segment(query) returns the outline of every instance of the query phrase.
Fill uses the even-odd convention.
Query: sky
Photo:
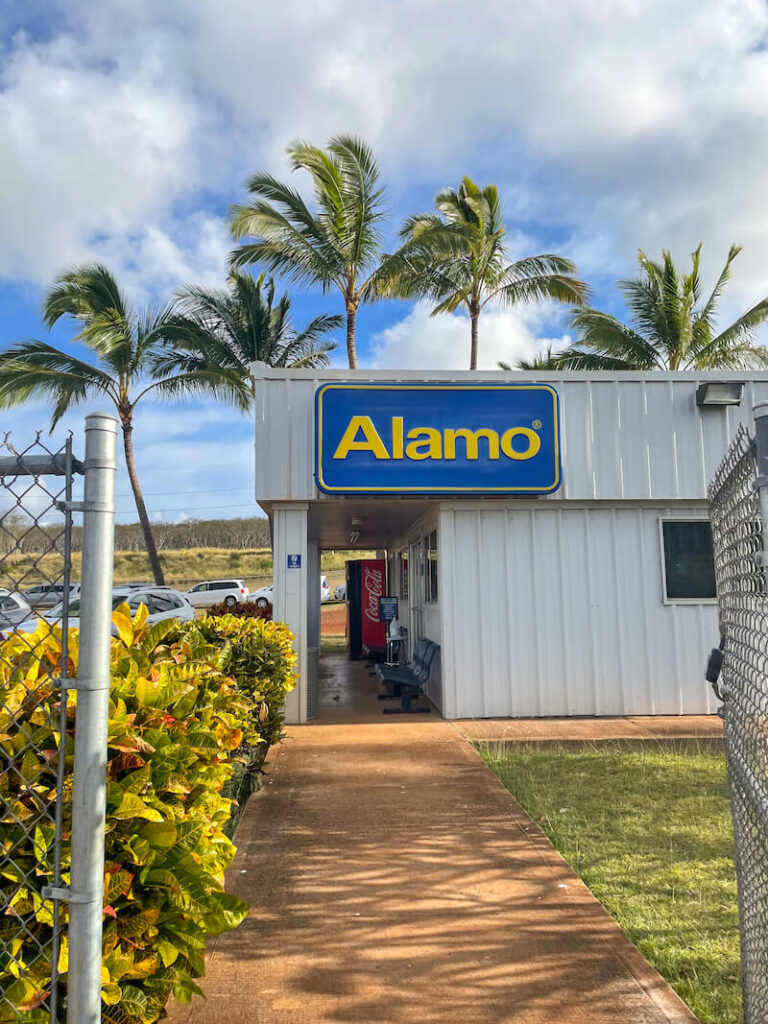
[[[68,347],[74,330],[64,323],[48,334],[40,319],[41,300],[57,273],[96,259],[108,265],[135,303],[160,303],[186,284],[221,285],[230,249],[227,208],[246,197],[244,180],[256,170],[269,170],[306,192],[307,182],[288,168],[284,148],[297,137],[321,145],[338,132],[358,132],[375,148],[389,202],[385,248],[393,247],[403,217],[430,208],[435,193],[465,176],[500,187],[512,256],[554,251],[575,259],[597,306],[624,314],[616,282],[632,272],[639,248],[654,256],[667,246],[680,263],[703,241],[703,285],[713,281],[732,242],[743,245],[723,306],[723,318],[736,315],[768,293],[768,4],[759,0],[477,0],[469,7],[454,0],[283,0],[279,5],[242,0],[37,0],[5,0],[0,11],[0,346],[35,336]],[[141,404],[136,413],[135,454],[150,513],[156,519],[206,518],[255,514],[250,419],[207,400],[178,405]],[[461,315],[429,318],[429,307],[396,301],[364,306],[357,320],[360,367],[464,369],[469,359],[469,324]],[[489,311],[481,321],[480,369],[570,340],[565,310],[537,308]],[[21,446],[50,421],[44,405],[0,411],[0,431]],[[338,296],[292,290],[298,324],[321,312],[341,312]],[[101,404],[97,398],[65,417],[53,441],[71,429],[81,447],[84,415]],[[119,520],[136,519],[123,468],[117,486]],[[335,363],[344,366],[342,331]]]

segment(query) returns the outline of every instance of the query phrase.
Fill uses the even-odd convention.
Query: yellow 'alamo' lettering
[[[429,427],[415,427],[405,434],[403,417],[391,417],[391,454],[369,416],[353,416],[348,424],[333,456],[335,460],[345,460],[350,452],[361,451],[371,452],[376,460],[439,460],[452,461],[457,458],[457,442],[463,442],[461,454],[470,462],[480,459],[481,445],[490,460],[499,460],[502,454],[510,459],[524,461],[532,458],[540,451],[541,439],[535,430],[524,427],[511,427],[500,434],[490,427],[473,430],[465,428],[446,428],[442,431]]]
[[[354,416],[350,421],[334,454],[333,459],[345,459],[350,451],[371,451],[377,459],[389,460],[390,456],[370,417],[366,416]],[[358,432],[362,432],[364,440],[356,440]]]

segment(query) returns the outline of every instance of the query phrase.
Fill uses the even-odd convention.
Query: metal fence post
[[[99,1024],[101,1017],[101,960],[107,748],[110,676],[111,609],[113,570],[115,455],[117,420],[105,413],[93,413],[86,418],[80,627],[72,814],[72,857],[68,938],[69,950],[67,1024]]]
[[[753,407],[753,414],[755,425],[755,450],[757,474],[755,485],[759,498],[760,517],[762,525],[763,551],[760,561],[762,568],[768,569],[766,561],[766,547],[768,543],[768,402],[760,402]]]

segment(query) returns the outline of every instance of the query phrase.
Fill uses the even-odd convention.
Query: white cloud
[[[764,291],[768,249],[768,199],[763,180],[768,158],[768,9],[762,0],[614,0],[551,0],[530,4],[477,0],[457,36],[457,17],[431,0],[399,4],[361,4],[356,0],[288,1],[271,6],[242,0],[121,1],[54,0],[61,26],[46,43],[19,36],[9,48],[0,80],[0,274],[45,281],[65,263],[105,253],[140,287],[174,285],[184,274],[213,278],[228,244],[224,222],[219,219],[215,245],[185,229],[196,218],[220,218],[227,201],[240,195],[245,172],[264,166],[286,175],[283,146],[296,135],[322,142],[334,131],[356,130],[370,139],[383,161],[394,201],[411,203],[410,188],[431,191],[466,174],[500,182],[512,216],[528,217],[540,234],[564,239],[559,248],[583,255],[590,274],[615,276],[628,268],[638,245],[654,253],[667,243],[681,260],[702,238],[705,242],[704,281],[714,274],[732,240],[746,245],[730,292],[732,308],[752,302]],[[199,189],[218,195],[215,216]]]
[[[256,504],[253,471],[253,420],[209,399],[191,403],[156,403],[145,399],[136,408],[134,440],[136,465],[147,506],[153,520],[176,521],[181,514],[193,518],[242,517],[261,514]],[[84,448],[84,421],[86,414],[101,407],[112,414],[110,405],[96,398],[69,412],[52,434],[48,435],[49,411],[39,404],[28,404],[20,408],[0,411],[0,442],[9,430],[11,441],[20,451],[33,441],[36,430],[44,430],[41,439],[53,452],[62,445],[69,430],[73,435],[75,456],[82,456]],[[118,433],[116,496],[117,519],[121,522],[136,521],[137,516],[123,457],[122,438]],[[0,493],[0,515],[7,503]],[[45,505],[39,498],[33,508],[38,511]]]
[[[110,54],[90,46],[88,36],[61,35],[48,44],[34,43],[22,34],[15,39],[0,76],[0,219],[4,225],[0,252],[0,274],[45,281],[71,263],[105,255],[125,266],[149,259],[148,273],[157,272],[162,241],[166,238],[165,278],[173,277],[168,257],[177,255],[163,225],[170,222],[175,232],[183,231],[185,224],[174,225],[170,207],[203,180],[199,160],[199,136],[205,128],[205,112],[179,80],[169,80],[162,48],[148,43],[134,62],[121,57],[121,41],[115,37]],[[209,273],[208,263],[221,258],[221,245],[211,246],[214,219],[198,213],[191,219],[200,223],[201,239],[187,238],[185,264],[198,257]]]
[[[379,368],[404,369],[468,369],[470,349],[470,322],[468,317],[457,314],[429,317],[429,306],[418,304],[404,319],[376,334],[371,338],[372,366]],[[549,345],[558,351],[569,343],[569,337],[553,338],[537,337],[542,312],[486,311],[479,320],[479,345],[478,366],[479,370],[497,370],[499,360],[514,366],[519,359],[529,359]]]

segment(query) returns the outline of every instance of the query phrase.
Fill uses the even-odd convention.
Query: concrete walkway
[[[170,1021],[195,1024],[306,1024],[323,1021],[350,1024],[505,1024],[690,1024],[697,1019],[649,966],[453,726],[436,715],[382,718],[374,685],[362,666],[327,658],[321,683],[323,710],[317,724],[288,730],[289,736],[273,759],[268,784],[249,804],[237,835],[238,853],[229,876],[230,888],[254,907],[242,927],[215,940],[203,986],[208,999],[171,1009]]]

